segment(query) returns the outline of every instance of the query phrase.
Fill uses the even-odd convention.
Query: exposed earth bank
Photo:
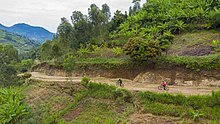
[[[66,77],[70,76],[75,77],[81,77],[85,76],[94,77],[118,78],[122,78],[131,80],[131,81],[136,83],[153,84],[157,84],[161,82],[163,80],[167,81],[170,84],[174,84],[180,86],[210,86],[219,87],[220,85],[220,71],[218,70],[207,71],[201,70],[191,70],[180,67],[176,67],[158,68],[151,66],[142,66],[130,68],[105,69],[101,69],[98,67],[89,67],[85,69],[79,68],[78,68],[74,71],[71,73],[67,73],[61,68],[54,65],[50,65],[46,63],[42,63],[32,68],[33,73],[34,72],[40,72],[50,76],[61,76]]]

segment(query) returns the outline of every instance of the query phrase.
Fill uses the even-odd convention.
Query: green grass
[[[209,46],[211,46],[213,40],[218,40],[220,36],[219,31],[213,30],[205,30],[201,31],[191,32],[180,34],[181,35],[176,35],[174,39],[173,43],[170,49],[169,50],[170,53],[175,54],[182,51],[188,50],[188,48],[196,45]]]
[[[86,103],[83,107],[83,109],[82,113],[78,116],[71,122],[69,123],[74,124],[80,124],[78,123],[84,124],[89,123],[93,124],[102,123],[113,124],[117,124],[117,122],[119,119],[120,114],[115,111],[114,112],[114,107],[112,103],[108,103],[104,101],[97,101],[93,102],[89,101],[86,101]]]
[[[77,59],[77,63],[89,63],[93,64],[106,63],[116,63],[120,64],[121,63],[125,63],[125,62],[129,60],[127,59],[120,58],[122,59],[118,58],[83,58],[81,59]]]
[[[192,120],[201,122],[203,121],[209,123],[219,123],[220,117],[220,92],[213,92],[212,95],[201,95],[185,96],[181,94],[174,95],[166,93],[140,92],[136,95],[133,94],[129,91],[105,84],[90,82],[89,78],[85,77],[80,84],[77,85],[78,88],[71,92],[71,87],[72,85],[67,82],[62,84],[64,88],[62,92],[60,89],[61,84],[45,82],[34,82],[29,84],[23,91],[26,95],[36,93],[37,90],[48,89],[39,93],[43,95],[36,101],[36,97],[28,97],[27,100],[30,106],[32,106],[33,112],[32,116],[28,119],[21,122],[25,124],[30,123],[61,123],[65,124],[88,123],[100,123],[115,124],[119,122],[125,123],[129,115],[133,112],[137,111],[134,104],[139,103],[139,108],[142,107],[143,113],[151,113],[155,115],[175,117],[181,118],[181,120]],[[67,116],[81,107],[81,111],[74,117],[70,120],[65,120],[66,115]],[[137,98],[133,99],[135,95]],[[21,87],[22,89],[25,87]]]
[[[160,66],[168,65],[169,67],[174,66],[182,66],[188,69],[198,69],[215,70],[220,70],[220,54],[212,54],[214,55],[200,56],[170,56],[162,57],[160,58],[158,63],[156,63]]]
[[[61,88],[59,83],[34,81],[30,82],[30,84],[25,87],[20,87],[26,95],[28,104],[32,106],[33,112],[30,118],[22,122],[26,124],[29,123],[88,123],[86,122],[95,123],[102,122],[107,123],[114,124],[118,122],[118,121],[125,122],[128,115],[132,109],[133,97],[129,91],[121,89],[116,88],[116,87],[105,84],[94,83],[84,79],[87,83],[83,83],[77,87],[82,87],[77,90],[70,91],[72,85],[67,83],[62,84],[64,88],[61,92]],[[73,121],[65,121],[64,117],[79,107],[82,106],[83,110],[80,114],[75,117]],[[42,92],[36,93],[38,90],[42,90]],[[37,98],[33,94],[39,94]],[[130,111],[126,109],[131,107]],[[119,109],[122,112],[118,112]]]
[[[164,115],[178,117],[187,118],[195,120],[200,120],[204,119],[206,120],[213,121],[220,120],[220,92],[213,92],[212,95],[201,95],[203,96],[198,95],[192,96],[187,96],[189,97],[180,94],[176,95],[166,94],[168,93],[163,93],[143,92],[139,92],[139,99],[144,107],[144,111],[147,113],[151,113],[157,115]]]

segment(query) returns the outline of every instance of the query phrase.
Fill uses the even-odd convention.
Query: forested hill
[[[9,44],[14,46],[20,53],[27,52],[31,51],[34,47],[38,47],[40,44],[37,42],[29,39],[25,37],[14,33],[8,32],[4,30],[1,30],[0,28],[0,44],[5,45]]]
[[[37,42],[42,43],[47,40],[51,40],[52,39],[54,34],[45,29],[41,27],[37,27],[33,26],[23,23],[18,23],[20,24],[16,24],[10,27],[7,27],[1,24],[0,25],[0,29],[1,29],[14,33],[18,34],[22,36],[24,36],[32,40],[39,41]]]
[[[220,44],[219,34],[220,22],[220,0],[180,0],[149,0],[142,6],[140,6],[140,0],[133,0],[133,6],[129,7],[129,11],[124,13],[119,10],[115,11],[113,15],[110,12],[110,8],[107,4],[103,4],[100,9],[96,4],[91,4],[88,8],[88,16],[79,11],[73,11],[70,20],[62,18],[56,34],[57,36],[51,41],[45,42],[40,48],[40,60],[55,60],[55,63],[61,65],[65,65],[65,60],[70,60],[86,58],[102,58],[106,59],[115,58],[128,58],[128,59],[142,62],[157,61],[160,59],[167,59],[168,63],[172,60],[173,63],[181,64],[185,65],[190,64],[190,66],[199,65],[199,58],[203,59],[205,64],[206,64],[204,68],[219,68]],[[210,63],[205,63],[209,57]],[[181,56],[186,56],[186,59],[182,59]],[[191,63],[195,60],[197,64]],[[210,54],[216,54],[214,57]],[[207,55],[207,58],[202,57]],[[215,67],[211,65],[216,65]]]

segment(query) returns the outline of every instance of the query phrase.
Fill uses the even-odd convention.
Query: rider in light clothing
[[[166,90],[167,83],[163,80],[162,83],[164,90]]]

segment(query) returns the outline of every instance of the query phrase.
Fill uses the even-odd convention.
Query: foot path
[[[194,95],[198,94],[202,95],[207,94],[211,94],[213,90],[214,91],[219,91],[220,89],[220,87],[216,87],[198,86],[169,86],[169,91],[167,92],[174,94],[181,93],[187,95]],[[157,88],[159,84],[160,83],[156,84],[136,83],[131,80],[127,79],[122,79],[124,84],[124,88],[129,90],[132,91],[148,91],[161,92],[165,92],[167,91],[159,90]],[[72,81],[73,83],[77,83],[81,81],[82,77],[72,77],[54,76],[49,76],[45,74],[37,72],[31,72],[32,76],[31,79],[39,80],[44,81],[62,82],[65,81]],[[91,80],[95,82],[106,83],[111,85],[115,85],[118,78],[114,78],[96,77],[91,77]]]

